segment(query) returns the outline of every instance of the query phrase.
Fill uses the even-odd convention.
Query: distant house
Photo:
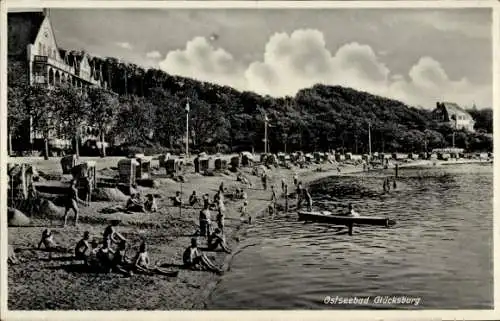
[[[457,130],[465,129],[466,130],[472,132],[474,131],[474,126],[475,122],[471,115],[462,108],[455,103],[447,102],[437,102],[435,108],[432,113],[432,118],[439,123],[443,123],[447,124]]]

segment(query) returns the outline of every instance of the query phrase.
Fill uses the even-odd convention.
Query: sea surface
[[[273,220],[259,219],[245,233],[228,271],[212,294],[208,309],[491,309],[493,305],[493,165],[470,164],[435,167],[431,169],[400,169],[396,188],[385,194],[382,187],[384,177],[393,175],[394,171],[363,173],[325,179],[311,186],[315,209],[332,211],[351,201],[362,215],[390,217],[398,222],[391,228],[366,226],[355,228],[353,237],[345,234],[346,229],[322,224],[297,222],[296,214],[280,215]],[[352,297],[351,304],[339,302]]]

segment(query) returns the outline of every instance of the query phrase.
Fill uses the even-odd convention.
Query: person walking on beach
[[[224,223],[225,223],[223,210],[219,207],[217,216],[216,217],[216,222],[218,227],[223,234],[224,232]]]
[[[244,201],[243,205],[240,209],[240,214],[241,212],[240,219],[242,221],[246,220],[250,221],[250,217],[248,216],[247,218],[247,210],[248,202],[246,201]]]
[[[221,182],[220,186],[219,187],[219,191],[220,193],[224,193],[225,191],[224,186],[224,182]]]
[[[78,203],[78,190],[76,184],[76,180],[72,180],[68,189],[66,197],[65,210],[63,227],[65,227],[67,223],[67,221],[68,215],[70,210],[73,210],[75,214],[75,227],[78,223],[79,214]]]
[[[308,190],[309,189],[304,189],[304,196],[306,201],[307,211],[311,212],[312,210],[312,203],[313,205],[312,197]]]
[[[293,178],[294,186],[297,186],[298,182],[298,174],[296,173],[295,172]]]
[[[264,172],[261,177],[261,179],[264,191],[265,190],[267,190],[267,174]]]
[[[274,205],[277,201],[277,197],[276,192],[273,184],[271,187],[271,193],[272,193],[271,197],[271,201]]]
[[[297,209],[298,211],[301,207],[302,200],[303,194],[303,189],[302,184],[300,181],[297,186],[296,192],[297,196]]]
[[[285,190],[286,183],[284,178],[282,178],[281,181],[282,192],[283,192],[284,194]]]
[[[210,233],[210,212],[209,207],[207,204],[201,212],[200,210],[199,220],[200,232],[200,236],[208,237]]]
[[[208,208],[210,205],[209,195],[206,192],[203,196],[203,208],[206,208],[204,207]]]

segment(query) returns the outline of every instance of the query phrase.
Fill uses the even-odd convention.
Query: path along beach
[[[121,220],[118,231],[130,241],[127,256],[134,256],[142,240],[147,241],[149,254],[153,263],[159,262],[174,269],[182,263],[182,255],[198,225],[198,217],[201,207],[179,209],[171,205],[170,197],[181,189],[180,184],[168,178],[162,178],[160,174],[154,179],[160,183],[158,188],[140,188],[141,194],[152,193],[160,195],[157,213],[123,213],[103,214],[102,209],[125,204],[122,202],[93,202],[87,207],[80,207],[80,219],[78,227],[73,226],[70,215],[68,227],[61,228],[63,208],[59,206],[58,211],[33,217],[30,227],[9,227],[9,244],[15,247],[22,264],[8,266],[8,309],[19,310],[72,309],[83,310],[157,309],[161,310],[176,309],[203,309],[207,299],[221,277],[211,272],[180,269],[178,277],[136,275],[126,278],[118,274],[94,274],[81,271],[68,256],[72,254],[61,254],[48,261],[48,254],[35,249],[44,228],[51,228],[57,244],[72,249],[85,231],[90,231],[91,238],[100,238],[105,227],[114,219]],[[264,191],[259,177],[251,175],[251,167],[241,169],[251,181],[253,186],[245,189],[248,195],[247,212],[255,219],[266,214],[271,198],[270,186],[274,184],[279,196],[281,192],[281,180],[285,179],[290,193],[294,192],[293,176],[296,172],[304,185],[325,177],[363,170],[362,166],[347,165],[342,167],[342,173],[338,173],[336,164],[325,163],[302,169],[296,168],[292,169],[276,168],[268,171],[269,179],[268,190]],[[243,185],[236,181],[236,173],[213,176],[201,176],[188,167],[182,187],[184,201],[196,189],[198,196],[207,193],[213,198],[221,182],[230,190]],[[241,200],[236,201],[226,200],[225,239],[234,254],[237,250],[239,237],[247,224],[240,221]],[[37,159],[11,159],[14,163],[24,162],[34,164],[39,171],[56,175],[61,173],[59,159],[55,158],[48,161]],[[118,158],[95,159],[98,176],[109,174],[112,167],[116,166]],[[225,270],[229,265],[232,255],[222,252],[206,252],[207,256]],[[204,238],[199,238],[202,248],[206,242]],[[289,204],[295,204],[292,198]]]

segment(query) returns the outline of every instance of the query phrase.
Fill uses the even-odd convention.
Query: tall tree
[[[113,127],[118,111],[118,105],[117,96],[110,91],[100,88],[93,87],[88,89],[87,94],[88,106],[91,111],[88,115],[88,121],[90,125],[95,127],[98,129],[101,143],[101,157],[106,157],[105,138],[106,134]]]

